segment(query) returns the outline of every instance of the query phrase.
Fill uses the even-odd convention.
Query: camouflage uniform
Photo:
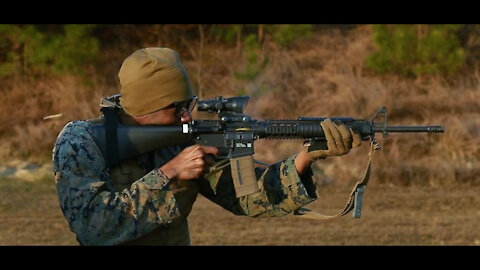
[[[121,244],[162,245],[190,245],[187,218],[198,193],[236,215],[245,215],[253,217],[264,217],[283,216],[316,199],[316,187],[312,179],[312,173],[310,169],[303,177],[299,177],[294,163],[295,155],[266,168],[256,168],[256,173],[260,188],[260,192],[239,198],[236,198],[228,162],[220,162],[212,172],[197,180],[183,181],[169,180],[157,169],[185,148],[180,146],[170,147],[126,161],[110,170],[106,168],[102,153],[92,139],[91,121],[75,121],[67,124],[60,133],[53,150],[53,167],[61,209],[81,245],[117,245]]]

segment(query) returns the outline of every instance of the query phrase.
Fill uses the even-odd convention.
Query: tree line
[[[154,46],[158,44],[191,51],[193,46],[202,46],[206,43],[215,43],[234,46],[247,57],[247,69],[237,76],[246,78],[255,77],[264,65],[268,64],[268,59],[259,60],[259,49],[266,41],[288,49],[300,40],[305,40],[330,29],[337,29],[348,32],[357,25],[269,24],[221,24],[198,25],[192,24],[118,25],[12,25],[0,25],[0,79],[23,78],[36,78],[48,75],[83,74],[93,67],[100,68],[105,67],[118,51],[132,51],[147,44]],[[415,77],[427,74],[456,74],[464,68],[477,64],[480,58],[480,25],[450,24],[405,24],[403,25],[373,25],[372,38],[374,49],[365,62],[365,67],[378,74],[391,73],[409,77]]]

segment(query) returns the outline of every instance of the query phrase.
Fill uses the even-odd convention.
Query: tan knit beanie
[[[139,49],[125,59],[118,73],[121,87],[120,93],[121,93],[120,103],[128,114],[135,116],[141,116],[161,109],[177,101],[181,101],[189,99],[193,97],[193,93],[188,74],[180,61],[179,55],[176,51],[166,48],[153,47],[155,48],[149,48]]]

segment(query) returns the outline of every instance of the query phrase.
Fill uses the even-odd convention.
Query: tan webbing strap
[[[354,210],[353,215],[354,217],[359,218],[360,216],[362,204],[362,197],[370,177],[371,165],[372,160],[375,149],[376,151],[379,147],[379,144],[373,138],[370,144],[369,160],[367,167],[364,175],[362,179],[357,182],[350,194],[350,196],[343,210],[335,215],[327,215],[319,213],[303,207],[298,209],[294,211],[294,215],[297,215],[298,217],[311,219],[324,220],[336,218],[343,216],[353,210]]]

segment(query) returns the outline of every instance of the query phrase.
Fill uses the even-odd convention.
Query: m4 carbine
[[[324,133],[320,124],[327,117],[300,117],[295,120],[269,120],[261,121],[253,119],[249,116],[244,114],[243,111],[249,100],[249,96],[244,96],[225,98],[218,96],[217,98],[198,101],[198,111],[204,111],[218,114],[218,120],[195,120],[181,125],[169,126],[133,126],[120,124],[114,111],[119,109],[108,105],[102,109],[105,119],[105,123],[93,125],[94,138],[104,157],[108,167],[118,165],[121,161],[168,146],[189,144],[193,143],[217,147],[219,151],[219,158],[228,158],[230,161],[237,197],[244,196],[259,191],[255,176],[253,163],[254,143],[256,139],[302,139],[309,143],[326,141]],[[445,129],[441,126],[388,126],[386,107],[381,107],[370,119],[366,120],[347,117],[328,117],[334,122],[341,122],[361,135],[362,140],[374,140],[375,133],[382,133],[386,135],[391,132],[414,132],[443,133]],[[375,121],[380,114],[384,117],[382,122]],[[110,98],[118,98],[118,95]]]

